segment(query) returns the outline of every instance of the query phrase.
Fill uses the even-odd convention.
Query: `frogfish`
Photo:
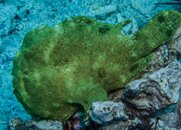
[[[22,45],[14,60],[12,72],[13,77],[14,93],[27,112],[33,116],[48,119],[66,121],[75,113],[81,109],[88,111],[92,103],[96,101],[103,101],[108,100],[108,93],[115,90],[122,88],[141,72],[149,63],[152,59],[154,50],[171,39],[177,29],[181,24],[181,13],[171,10],[161,12],[154,17],[144,26],[138,31],[130,35],[125,35],[121,33],[121,29],[131,21],[129,19],[117,24],[111,24],[100,22],[92,18],[85,16],[78,16],[70,18],[53,27],[45,26],[40,27],[29,32],[25,37]]]

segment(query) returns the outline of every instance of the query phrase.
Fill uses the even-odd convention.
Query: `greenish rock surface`
[[[38,116],[43,118],[54,119],[65,121],[82,107],[87,111],[93,102],[107,100],[107,92],[122,88],[135,77],[140,73],[142,69],[146,67],[153,57],[152,52],[161,45],[170,40],[180,24],[181,24],[181,14],[175,11],[164,11],[153,18],[148,24],[135,34],[126,36],[120,33],[120,29],[131,21],[125,21],[116,25],[102,23],[87,17],[81,16],[75,17],[67,20],[54,27],[43,26],[32,31],[26,35],[22,46],[14,61],[12,73],[14,77],[14,92],[16,96],[28,112],[33,116]]]

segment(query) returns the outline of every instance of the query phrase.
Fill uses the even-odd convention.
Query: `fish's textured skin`
[[[102,23],[87,17],[80,16],[69,19],[53,27],[44,26],[30,32],[25,36],[23,44],[14,61],[12,73],[14,77],[13,81],[14,85],[14,93],[30,115],[51,119],[58,119],[64,121],[68,119],[72,115],[82,107],[87,111],[93,102],[107,100],[107,92],[117,89],[122,88],[136,76],[140,73],[142,69],[148,65],[152,58],[152,51],[172,38],[173,35],[178,27],[181,23],[181,14],[175,11],[164,11],[155,16],[150,22],[139,31],[132,35],[124,35],[120,33],[120,29],[131,21],[125,21],[116,25]]]

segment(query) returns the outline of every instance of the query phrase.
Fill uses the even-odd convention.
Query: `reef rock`
[[[179,130],[181,129],[177,129],[176,127],[170,127],[161,120],[159,119],[151,119],[152,126],[149,128],[152,130]]]
[[[39,121],[31,120],[24,121],[18,118],[16,119],[10,120],[9,123],[9,127],[7,127],[11,130],[63,130],[63,126],[61,122],[59,121],[43,120]]]
[[[90,116],[92,120],[100,124],[106,123],[116,119],[125,120],[129,119],[128,118],[128,117],[124,112],[125,107],[123,103],[120,102],[118,103],[112,101],[109,101],[105,102],[94,102],[92,105],[92,109],[90,113]]]
[[[178,103],[168,107],[162,112],[157,113],[154,119],[153,117],[151,120],[155,126],[159,126],[159,122],[161,122],[161,124],[165,124],[161,126],[164,127],[162,126],[167,127],[171,129],[172,127],[172,129],[176,128],[177,129],[181,129],[181,119],[180,121],[181,117],[181,101],[178,102]]]
[[[100,130],[145,130],[143,129],[147,127],[143,127],[142,122],[137,118],[134,119],[125,121],[113,121],[109,124],[105,124],[100,127]]]
[[[146,78],[144,79],[135,80],[128,84],[125,91],[124,92],[124,100],[132,106],[137,109],[146,112],[143,114],[149,115],[152,113],[156,112],[158,110],[170,105],[172,105],[178,102],[179,100],[179,96],[181,80],[181,65],[179,62],[175,61],[170,64],[165,68],[160,69],[160,70],[153,73]]]

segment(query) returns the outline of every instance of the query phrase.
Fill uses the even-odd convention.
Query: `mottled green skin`
[[[32,31],[26,35],[22,46],[14,61],[14,65],[12,73],[14,77],[14,91],[16,96],[26,109],[31,115],[51,119],[67,120],[68,118],[83,106],[85,110],[88,110],[92,102],[97,101],[107,100],[107,92],[123,87],[132,79],[140,73],[143,68],[147,66],[152,57],[152,51],[170,39],[175,32],[181,22],[181,15],[175,11],[166,11],[159,14],[154,18],[144,27],[138,32],[130,36],[126,36],[120,33],[120,28],[129,22],[128,20],[116,25],[101,23],[86,17],[76,17],[65,21],[54,27],[41,27]]]

